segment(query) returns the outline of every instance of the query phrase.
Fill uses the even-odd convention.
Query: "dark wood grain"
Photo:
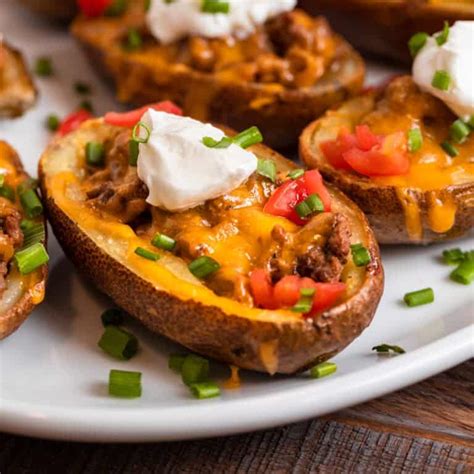
[[[327,417],[272,430],[224,438],[197,441],[153,444],[99,445],[50,442],[0,434],[0,473],[6,473],[151,473],[252,473],[320,472],[325,473],[418,473],[422,472],[449,473],[474,473],[474,360],[407,389]]]

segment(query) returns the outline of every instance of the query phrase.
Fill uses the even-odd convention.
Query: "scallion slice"
[[[45,227],[43,223],[34,221],[27,219],[23,219],[20,224],[20,227],[23,233],[23,248],[26,248],[30,246],[39,242],[43,242],[46,236]]]
[[[310,377],[318,379],[332,374],[336,372],[337,370],[337,366],[335,363],[329,362],[324,362],[315,366],[310,369]]]
[[[228,14],[230,10],[230,6],[229,2],[220,0],[202,0],[201,9],[202,13],[210,13],[215,14],[219,13]]]
[[[170,251],[174,250],[174,249],[176,245],[176,240],[173,239],[165,234],[157,233],[153,238],[151,242],[155,247],[165,250]]]
[[[441,146],[443,149],[449,156],[454,157],[458,156],[459,154],[459,150],[449,142],[447,141],[446,141],[442,143]]]
[[[303,176],[305,172],[304,169],[294,169],[296,170],[292,170],[289,174],[288,172],[288,177],[294,180],[298,179]]]
[[[238,145],[245,149],[251,146],[263,142],[263,137],[258,127],[254,126],[242,132],[232,138],[233,142]]]
[[[74,88],[77,93],[83,95],[87,95],[91,93],[91,87],[89,84],[79,81],[74,84]]]
[[[471,115],[467,121],[467,125],[472,129],[470,130],[474,130],[474,115]]]
[[[257,170],[258,174],[269,179],[275,184],[276,179],[277,171],[276,165],[274,161],[270,159],[258,159]]]
[[[416,56],[420,50],[424,47],[429,37],[428,33],[420,32],[412,36],[410,40],[409,41],[408,46],[412,57],[416,57]]]
[[[49,261],[49,257],[47,251],[42,243],[38,242],[28,247],[18,251],[14,256],[15,261],[21,274],[25,275],[30,273]]]
[[[426,288],[424,289],[404,294],[404,300],[407,306],[414,307],[426,304],[432,303],[434,300],[434,293],[432,288]]]
[[[307,217],[316,212],[324,212],[324,205],[320,197],[316,194],[312,194],[303,201],[295,206],[295,210],[299,217],[303,219]]]
[[[99,142],[91,141],[86,144],[85,151],[86,161],[88,165],[97,167],[104,165],[105,153],[105,149],[103,144]]]
[[[351,245],[351,251],[354,264],[359,267],[367,266],[371,261],[371,257],[370,253],[367,248],[360,243]]]
[[[209,276],[214,273],[220,269],[220,265],[217,261],[210,257],[206,256],[202,256],[191,262],[188,267],[191,273],[198,278],[203,279]]]
[[[141,121],[140,121],[133,127],[132,134],[132,140],[136,141],[136,142],[145,144],[148,142],[151,135],[151,131],[147,124]],[[145,137],[141,137],[140,135],[140,131],[142,128],[145,132]]]
[[[138,398],[142,396],[141,372],[126,371],[111,369],[109,375],[109,384],[108,389],[111,396],[122,398]]]
[[[449,38],[450,30],[449,22],[445,21],[443,31],[435,37],[438,46],[441,46],[447,42]]]
[[[41,57],[36,60],[34,71],[35,70],[36,75],[43,77],[48,77],[52,75],[53,73],[53,68],[52,63],[50,59],[46,57]]]
[[[46,124],[47,129],[51,131],[52,132],[57,131],[60,125],[60,120],[58,116],[54,114],[51,114],[47,116],[45,124]]]
[[[111,308],[104,311],[101,316],[101,320],[104,327],[111,325],[118,326],[123,324],[124,318],[124,312],[117,308]]]
[[[129,360],[138,352],[138,339],[132,334],[114,325],[107,325],[102,336],[97,345],[106,353],[115,358],[122,360]]]
[[[105,11],[105,15],[108,16],[114,17],[122,15],[125,11],[127,7],[127,0],[113,0],[113,1]]]
[[[408,150],[413,153],[420,150],[423,144],[423,136],[420,129],[418,128],[414,128],[408,131]]]
[[[175,354],[170,356],[168,361],[168,365],[169,369],[179,374],[181,374],[183,364],[187,356],[179,354]]]
[[[228,148],[232,145],[233,141],[232,138],[224,136],[220,141],[216,140],[212,137],[206,136],[207,137],[203,137],[202,142],[206,147],[211,148],[224,149]]]
[[[189,354],[184,360],[181,367],[181,374],[184,384],[189,385],[206,381],[208,377],[209,373],[209,361],[204,358],[194,354]]]
[[[27,178],[17,186],[17,193],[20,195],[24,192],[30,189],[36,190],[38,187],[38,181],[35,179],[31,178]]]
[[[140,33],[135,29],[132,28],[128,30],[127,34],[127,38],[124,47],[126,50],[131,52],[140,49],[143,43],[142,37]]]
[[[15,190],[11,186],[4,184],[4,185],[0,187],[0,197],[6,198],[7,199],[13,202],[15,201]]]
[[[137,165],[138,158],[139,154],[139,144],[138,142],[134,140],[130,140],[129,143],[129,162],[130,166],[136,167]]]
[[[397,345],[392,345],[384,343],[379,345],[372,348],[372,351],[375,351],[380,354],[388,354],[392,353],[399,354],[404,354],[406,351],[401,347]]]
[[[21,204],[28,218],[35,218],[39,216],[43,213],[43,207],[41,202],[36,192],[32,189],[28,189],[19,194]]]
[[[94,108],[92,103],[88,100],[84,100],[82,101],[81,101],[78,107],[78,109],[80,109],[88,111],[92,113],[94,112]]]
[[[153,261],[157,261],[162,257],[156,253],[142,247],[137,247],[135,250],[135,254],[136,254],[148,260]]]
[[[443,251],[442,256],[444,262],[451,265],[454,264],[458,264],[463,261],[465,257],[465,253],[459,248],[454,248],[447,250]]]
[[[291,309],[294,312],[301,313],[305,314],[310,312],[312,308],[313,304],[313,298],[315,294],[316,290],[313,288],[304,288],[300,290],[300,298],[298,301]]]
[[[458,118],[450,127],[449,132],[451,140],[458,144],[464,143],[469,136],[471,132],[470,127],[462,120]]]
[[[453,272],[451,273],[450,278],[454,281],[458,283],[466,285],[470,285],[474,280],[474,258],[465,258]]]
[[[441,70],[437,70],[434,75],[432,81],[432,86],[440,90],[444,91],[448,91],[451,85],[451,77],[447,71]]]
[[[189,385],[190,390],[193,396],[198,399],[207,399],[216,397],[220,396],[220,388],[216,383],[212,382],[203,382],[199,383],[196,383]]]

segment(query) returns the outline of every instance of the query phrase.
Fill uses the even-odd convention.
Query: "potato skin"
[[[184,301],[173,295],[156,289],[151,283],[142,279],[103,250],[57,205],[46,185],[44,163],[48,158],[48,151],[42,156],[39,175],[49,220],[56,236],[67,255],[85,277],[89,279],[102,291],[112,298],[114,302],[139,320],[152,331],[163,335],[198,353],[243,368],[264,372],[289,374],[304,370],[317,362],[325,360],[342,350],[370,324],[382,294],[384,277],[378,246],[365,218],[359,209],[336,189],[330,188],[333,198],[344,204],[362,225],[367,237],[367,245],[372,257],[372,264],[368,267],[364,281],[359,291],[345,302],[323,313],[313,320],[280,318],[272,322],[248,318],[238,314],[228,315],[218,307],[205,305],[190,300]],[[262,347],[268,345],[275,348],[276,364],[269,366],[268,361],[262,354]],[[260,147],[259,156],[275,158],[276,154],[265,147]],[[57,142],[50,146],[62,146]]]
[[[266,143],[273,148],[282,149],[296,145],[300,133],[307,124],[323,113],[331,106],[352,96],[362,89],[365,73],[365,68],[362,58],[347,42],[338,37],[338,48],[341,66],[337,71],[329,71],[311,88],[272,90],[262,84],[245,82],[226,82],[211,74],[202,73],[189,68],[165,67],[161,73],[145,66],[120,47],[111,47],[97,40],[97,31],[101,31],[101,25],[105,24],[109,26],[119,20],[103,19],[94,20],[79,18],[72,24],[72,32],[82,45],[95,69],[115,83],[120,101],[139,105],[143,105],[163,100],[170,100],[181,106],[187,114],[199,120],[225,124],[240,131],[256,124],[263,133]],[[114,30],[123,31],[124,27],[114,26]],[[263,100],[261,107],[252,105]]]
[[[458,20],[474,20],[474,6],[466,4],[434,5],[428,5],[423,1],[407,0],[387,1],[353,0],[299,0],[299,6],[310,13],[326,15],[335,29],[345,35],[351,44],[361,51],[397,61],[407,65],[411,65],[412,59],[408,50],[407,44],[412,35],[422,30],[432,34],[442,29],[444,20],[451,24]]]

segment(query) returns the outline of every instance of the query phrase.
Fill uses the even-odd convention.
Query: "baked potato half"
[[[27,189],[31,199],[31,180],[25,172],[17,154],[6,142],[0,140],[0,162],[2,186],[0,186],[0,288],[0,339],[7,337],[21,325],[36,306],[41,303],[44,298],[47,273],[47,255],[45,250],[46,240],[45,222],[43,216],[38,214],[38,202],[34,211],[29,206],[26,210],[20,202],[25,202],[20,198]],[[36,256],[27,256],[29,247],[35,250]],[[35,217],[26,215],[33,212]]]
[[[0,33],[0,118],[10,118],[20,116],[27,110],[33,106],[36,100],[37,92],[33,82],[20,52],[14,49],[5,42]]]
[[[366,214],[379,242],[383,244],[425,244],[457,238],[469,232],[474,227],[474,165],[472,158],[474,151],[474,136],[470,135],[464,143],[456,146],[458,156],[452,156],[442,147],[449,134],[450,127],[457,118],[439,99],[420,91],[409,75],[393,80],[383,92],[372,92],[349,101],[308,126],[300,138],[300,152],[302,160],[309,166],[320,170],[324,177],[352,198]],[[344,141],[356,127],[361,125],[366,126],[378,136],[402,137],[402,152],[408,160],[408,168],[400,175],[375,176],[364,175],[347,166],[344,161],[337,163],[338,157],[328,153],[327,144]],[[411,152],[407,150],[407,138],[413,129],[420,130],[422,143],[418,150]],[[393,155],[400,157],[398,148]],[[377,160],[378,156],[370,155],[371,159]]]
[[[200,354],[243,368],[270,373],[295,373],[336,354],[356,338],[371,321],[383,291],[383,272],[376,240],[362,212],[336,188],[329,186],[332,211],[320,214],[301,227],[287,219],[263,212],[263,204],[278,186],[256,173],[245,183],[231,193],[184,212],[170,213],[144,203],[148,192],[129,163],[129,142],[132,130],[106,124],[102,118],[84,123],[78,130],[54,140],[41,157],[39,173],[49,220],[64,251],[80,271],[117,304],[154,332],[161,334]],[[307,276],[320,271],[319,282],[334,282],[340,292],[331,306],[308,317],[287,309],[271,310],[258,307],[249,278],[256,266],[268,276],[262,284],[271,285],[270,281],[283,281],[283,275],[293,274],[295,264],[300,274]],[[207,253],[220,262],[220,270],[204,281],[190,273],[188,263]],[[264,145],[255,145],[251,149],[257,156],[275,162],[279,178],[288,181],[288,173],[296,166]],[[85,164],[84,147],[90,141],[106,144],[105,168],[93,169]],[[365,266],[356,266],[348,254],[352,243],[359,243],[367,249],[371,262]],[[171,253],[149,245],[156,231],[175,239],[176,247]],[[160,253],[159,261],[146,260],[135,253],[139,246]],[[305,258],[295,263],[296,253],[301,251]]]
[[[55,0],[20,0],[23,5],[34,12],[54,20],[66,21],[72,19],[77,11],[76,0],[63,0],[59,1]]]
[[[409,39],[416,33],[422,31],[432,34],[442,29],[444,21],[454,22],[458,20],[474,20],[474,3],[470,0],[299,0],[300,7],[312,14],[321,14],[327,16],[336,30],[345,35],[354,46],[364,52],[391,59],[410,65],[412,60],[407,45]]]
[[[88,53],[95,68],[101,71],[115,82],[119,101],[141,105],[163,100],[171,100],[183,108],[186,114],[200,120],[226,124],[236,129],[244,129],[255,124],[262,131],[269,146],[280,149],[297,144],[299,134],[306,124],[323,113],[327,108],[357,93],[362,88],[365,72],[363,60],[348,43],[333,33],[326,21],[321,17],[313,19],[301,11],[295,10],[272,19],[253,35],[244,40],[210,39],[195,37],[168,45],[161,45],[147,30],[142,0],[130,0],[128,9],[122,16],[90,18],[81,16],[73,22],[72,32]],[[132,30],[135,42],[140,33],[139,47],[128,44],[128,35]]]

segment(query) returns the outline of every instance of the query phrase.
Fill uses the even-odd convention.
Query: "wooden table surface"
[[[224,438],[173,443],[110,445],[65,443],[36,440],[0,434],[0,473],[150,473],[263,473],[308,472],[337,473],[353,472],[362,473],[436,472],[443,473],[474,473],[474,359],[449,371],[399,392],[329,416],[276,429]]]

